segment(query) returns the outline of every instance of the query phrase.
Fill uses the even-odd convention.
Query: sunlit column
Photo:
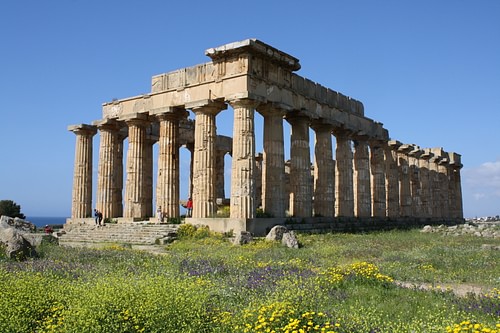
[[[248,99],[238,99],[229,101],[234,113],[233,134],[233,149],[232,162],[231,185],[230,217],[248,219],[255,217],[255,174],[255,143],[254,120],[255,108],[257,105],[256,101]]]
[[[164,217],[172,217],[176,218],[180,216],[179,206],[180,194],[180,189],[179,178],[180,174],[179,169],[180,162],[179,157],[179,122],[181,118],[186,117],[186,113],[185,109],[169,108],[155,114],[159,122],[159,138],[158,142],[159,146],[158,164],[156,190],[156,207],[161,209]]]
[[[121,119],[127,123],[129,135],[127,158],[127,173],[126,178],[125,201],[124,217],[129,218],[145,218],[147,214],[145,191],[145,186],[146,150],[146,129],[149,125],[147,114],[131,114]]]
[[[262,174],[262,205],[263,211],[275,217],[283,217],[285,214],[285,178],[283,124],[283,116],[284,110],[269,104],[264,104],[256,109],[264,117],[263,132],[263,151]]]
[[[193,203],[193,209],[192,216],[195,218],[208,218],[215,217],[217,206],[216,207],[215,184],[215,154],[216,132],[216,116],[219,112],[227,107],[224,103],[209,101],[205,101],[194,105],[186,105],[186,108],[190,108],[195,114],[195,136],[192,177],[193,181],[192,195]]]
[[[421,184],[421,200],[422,212],[421,217],[428,218],[432,217],[432,210],[433,202],[432,198],[431,181],[430,176],[429,161],[433,156],[429,149],[424,149],[422,154],[419,160],[420,178]]]
[[[310,156],[309,133],[309,118],[301,116],[290,116],[286,118],[291,125],[291,133],[290,156],[291,160],[290,171],[290,185],[291,189],[290,198],[290,215],[297,217],[312,217],[312,184]]]
[[[93,148],[92,140],[97,131],[95,126],[84,124],[74,125],[68,127],[68,130],[76,134],[75,158],[72,197],[72,207],[71,218],[86,218],[92,216],[92,146]]]
[[[100,142],[96,202],[97,209],[102,213],[104,218],[109,218],[120,217],[122,212],[121,205],[121,188],[123,181],[121,178],[123,174],[117,170],[124,167],[118,156],[120,150],[119,146],[122,141],[120,133],[121,126],[116,120],[104,119],[93,123],[99,128],[100,138]],[[116,197],[119,192],[120,197]]]

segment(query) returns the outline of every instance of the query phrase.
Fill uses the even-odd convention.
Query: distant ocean
[[[66,221],[66,217],[33,217],[27,216],[25,220],[26,220],[32,223],[36,226],[38,227],[42,227],[46,225],[57,225],[64,224]]]

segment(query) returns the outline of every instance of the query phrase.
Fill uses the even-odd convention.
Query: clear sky
[[[256,38],[300,59],[302,67],[298,74],[363,102],[366,116],[384,123],[392,139],[425,147],[439,147],[462,154],[462,181],[465,217],[500,215],[500,0],[422,0],[278,1],[266,0],[242,1],[60,0],[4,0],[0,5],[0,199],[10,199],[21,205],[26,216],[70,216],[75,137],[66,127],[72,124],[89,123],[100,118],[104,102],[150,92],[151,76],[210,61],[204,54],[205,49],[249,38]],[[217,119],[218,133],[232,135],[228,122]],[[97,157],[99,138],[97,134],[94,139],[94,152]],[[186,184],[181,187],[181,196],[186,194]]]

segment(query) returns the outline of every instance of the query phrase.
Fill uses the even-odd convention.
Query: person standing
[[[95,223],[96,226],[100,225],[99,224],[99,211],[96,209],[94,209]]]
[[[189,217],[192,217],[192,213],[193,203],[191,197],[189,197],[187,203],[186,202],[187,215],[185,216]]]
[[[158,206],[156,213],[157,218],[159,223],[162,223],[163,221],[163,213],[161,207],[162,206]]]

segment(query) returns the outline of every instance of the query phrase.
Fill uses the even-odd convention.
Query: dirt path
[[[395,281],[396,285],[406,288],[425,290],[429,290],[452,291],[456,296],[463,297],[470,293],[477,295],[488,293],[490,290],[489,288],[478,286],[466,284],[440,283],[442,284],[420,283],[399,281]]]

